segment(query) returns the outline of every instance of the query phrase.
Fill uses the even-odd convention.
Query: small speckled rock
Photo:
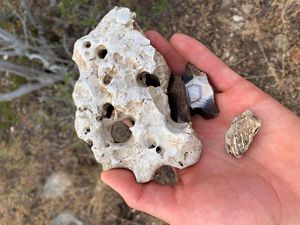
[[[78,219],[72,214],[68,212],[63,212],[59,214],[53,219],[52,224],[55,225],[84,225],[84,223]]]
[[[97,161],[102,164],[105,171],[114,168],[126,168],[132,170],[138,182],[147,182],[151,180],[157,169],[164,165],[169,165],[179,168],[185,168],[197,162],[200,156],[201,148],[201,143],[195,134],[190,122],[178,123],[171,120],[167,92],[170,76],[170,71],[163,57],[151,46],[150,42],[144,35],[135,21],[135,14],[126,8],[115,7],[108,13],[91,33],[75,42],[73,59],[78,66],[80,73],[79,79],[76,83],[73,94],[73,98],[77,108],[75,126],[78,136],[85,141],[89,143]]]
[[[68,174],[66,174],[62,172],[58,172],[51,175],[47,180],[43,188],[43,190],[41,196],[44,198],[48,199],[52,199],[62,197],[64,196],[66,191],[69,189],[72,184],[72,182]]]
[[[243,114],[234,118],[229,129],[226,133],[225,138],[225,148],[228,154],[231,154],[237,158],[241,158],[243,155],[243,153],[247,151],[254,138],[258,131],[261,126],[261,121],[254,115],[252,111],[248,110],[246,110]]]

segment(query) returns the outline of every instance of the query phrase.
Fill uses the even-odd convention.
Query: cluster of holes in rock
[[[117,121],[117,122],[113,124],[111,132],[112,137],[115,143],[123,143],[127,141],[130,137],[132,133],[130,129],[130,127],[134,126],[135,123],[133,119],[129,118],[126,119],[122,121]],[[160,83],[158,78],[154,75],[147,73],[142,73],[140,76],[141,80],[145,83],[142,84],[148,87],[148,86],[152,86],[156,87],[160,86]],[[102,116],[98,116],[95,118],[99,121],[103,120],[103,118],[111,118],[114,108],[110,103],[107,103],[103,105],[103,114]],[[162,147],[151,144],[148,148],[151,149],[156,147],[156,151],[158,154],[162,154]],[[86,136],[90,131],[90,128],[85,128],[84,132]],[[93,142],[90,139],[86,142],[91,146],[93,146]],[[86,107],[82,107],[84,108],[79,108],[80,111],[85,111],[89,108]],[[106,143],[104,147],[110,147],[110,144]],[[178,163],[182,166],[184,165],[180,162]]]
[[[89,110],[90,109],[86,106],[82,106],[84,107],[78,107],[78,109],[81,113],[82,112]]]
[[[115,143],[122,143],[127,141],[130,137],[132,132],[131,133],[130,127],[134,126],[135,125],[135,121],[131,118],[126,118],[126,119],[119,121],[116,122],[112,125],[111,130],[111,135]],[[110,119],[112,115],[114,110],[114,106],[112,104],[108,103],[107,103],[103,105],[103,110],[102,115],[96,117],[97,122],[98,121],[102,121],[105,118]],[[108,143],[104,146],[109,147],[110,147],[110,145]],[[87,129],[85,129],[85,134],[88,134]]]
[[[97,55],[100,59],[104,59],[106,56],[108,52],[105,46],[101,45],[96,48]],[[90,48],[91,46],[91,42],[89,41],[85,41],[83,44],[85,48]]]
[[[108,52],[108,51],[105,46],[101,45],[97,47],[96,50],[98,58],[103,59],[107,56]],[[108,75],[105,75],[103,79],[103,83],[106,85],[110,84],[112,80],[112,77],[111,76],[107,74]]]
[[[132,133],[130,129],[130,127],[134,126],[135,125],[135,121],[131,118],[126,118],[126,119],[119,121],[115,122],[112,126],[111,133],[111,135],[115,143],[123,143],[127,141],[130,137]],[[107,103],[103,105],[103,114],[102,116],[98,116],[95,118],[99,121],[103,120],[103,118],[107,118],[107,119],[111,118],[114,108],[110,103]],[[156,144],[152,144],[147,147],[150,149],[157,148],[155,149],[157,153],[162,155],[163,153],[162,149],[160,146],[156,146]],[[86,128],[85,130],[85,134],[87,134],[90,132],[90,128]],[[110,147],[110,144],[106,143],[104,147]],[[183,166],[182,162],[178,163],[182,166]]]
[[[151,86],[155,87],[159,87],[160,86],[160,82],[158,77],[156,75],[148,73],[149,72],[142,72],[137,76],[137,80],[140,85],[148,87]],[[100,59],[104,59],[107,56],[108,52],[108,51],[105,46],[101,45],[96,48],[97,55]],[[109,75],[105,75],[103,79],[103,83],[106,85],[110,84],[112,77]],[[85,41],[83,45],[84,45],[85,48],[90,48],[91,46],[91,42],[89,41]]]
[[[138,73],[137,80],[138,84],[145,87],[153,86],[154,87],[159,87],[161,85],[159,79],[156,75],[148,73],[149,72],[143,72],[139,74]]]
[[[155,145],[157,144],[152,144],[147,147],[150,149],[154,149],[155,147],[155,150],[158,154],[163,155],[163,151],[162,147],[158,146]]]
[[[84,131],[85,135],[86,135],[91,131],[90,128],[85,128]]]
[[[158,77],[156,75],[148,73],[149,72],[143,72],[137,75],[137,81],[140,85],[148,87],[151,86],[155,87],[159,87],[160,86],[160,82]],[[105,46],[101,45],[100,46],[96,48],[97,54],[97,55],[100,59],[104,59],[106,56],[108,52]],[[103,83],[106,85],[110,84],[112,79],[113,78],[109,75],[105,75],[103,79]],[[84,47],[89,48],[91,47],[91,43],[90,41],[86,41],[85,43],[84,41]]]
[[[108,51],[105,46],[101,45],[96,48],[96,54],[98,58],[103,59],[107,56],[108,52]],[[103,79],[103,83],[106,85],[110,83],[112,79],[113,78],[109,75],[105,75]],[[86,48],[90,48],[91,46],[91,42],[89,41],[85,41],[83,44],[84,47]]]
[[[129,128],[134,125],[134,120],[130,119],[130,118],[122,121],[117,121],[117,122],[113,124],[111,132],[112,137],[115,143],[122,143],[127,141],[130,137],[132,133],[130,129]],[[137,77],[137,81],[140,85],[148,87],[151,86],[155,87],[159,87],[160,83],[159,79],[156,75],[148,73],[149,72],[141,72]],[[111,104],[107,103],[103,106],[104,112],[104,114],[95,118],[99,121],[103,120],[103,118],[110,118],[114,109],[114,108]],[[108,53],[107,49],[103,46],[99,46],[96,51],[97,51],[97,55],[100,59],[104,59]],[[112,77],[109,75],[105,75],[103,79],[103,83],[106,85],[110,84]],[[85,43],[84,41],[84,47],[89,48],[91,47],[91,43],[90,41],[86,41]],[[156,152],[160,154],[162,150],[160,146],[156,147]],[[90,131],[90,128],[86,128],[85,132],[86,136]],[[106,148],[107,147],[111,146],[108,144],[106,144]],[[155,146],[151,146],[151,148],[154,148]],[[86,111],[86,108],[82,109]],[[89,143],[92,140],[88,140]]]

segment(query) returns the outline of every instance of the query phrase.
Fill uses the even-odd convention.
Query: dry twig
[[[58,56],[55,51],[55,46],[50,45],[44,35],[43,26],[35,18],[31,11],[30,5],[27,0],[20,0],[22,15],[12,6],[10,2],[6,2],[7,4],[12,10],[14,14],[20,21],[22,25],[24,37],[18,37],[12,33],[0,28],[0,54],[5,60],[9,60],[11,62],[0,60],[0,70],[12,74],[23,77],[28,82],[15,90],[5,93],[0,93],[0,101],[10,101],[15,98],[17,98],[29,93],[63,80],[70,69],[70,60],[66,60]],[[18,65],[15,61],[15,57],[24,57],[31,61],[35,61],[41,63],[41,68],[35,69],[22,65]],[[37,29],[38,35],[34,36],[30,30],[31,27]],[[66,40],[64,40],[62,45],[63,45],[67,54],[71,55],[66,46]]]

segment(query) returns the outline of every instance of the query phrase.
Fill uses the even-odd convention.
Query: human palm
[[[200,161],[195,165],[182,170],[174,169],[179,180],[175,186],[167,186],[152,182],[145,184],[136,183],[132,173],[126,170],[119,169],[103,172],[101,176],[104,181],[122,195],[125,200],[130,206],[158,217],[173,225],[234,224],[300,224],[300,145],[298,141],[300,137],[300,119],[252,84],[240,77],[197,41],[182,34],[176,34],[171,39],[171,45],[156,32],[151,31],[146,34],[156,49],[162,53],[175,74],[181,74],[188,60],[202,70],[208,73],[210,79],[217,91],[216,101],[221,113],[217,118],[210,120],[205,120],[199,116],[195,116],[192,122],[195,130],[203,145],[203,149]],[[251,145],[249,150],[242,159],[236,159],[226,154],[224,146],[224,137],[233,117],[238,115],[247,109],[251,109],[262,121],[262,126]]]

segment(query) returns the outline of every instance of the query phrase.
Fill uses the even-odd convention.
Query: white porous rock
[[[170,75],[170,71],[163,57],[151,46],[150,41],[144,35],[135,21],[135,14],[127,8],[116,7],[107,14],[93,31],[75,42],[73,59],[79,67],[80,76],[74,87],[73,98],[77,109],[76,113],[75,126],[78,136],[85,141],[90,144],[96,160],[102,164],[104,170],[115,168],[126,168],[134,172],[137,182],[147,182],[151,180],[157,169],[164,165],[168,165],[178,168],[184,168],[196,163],[199,159],[201,151],[201,143],[198,139],[190,123],[176,123],[171,120],[167,92]]]

